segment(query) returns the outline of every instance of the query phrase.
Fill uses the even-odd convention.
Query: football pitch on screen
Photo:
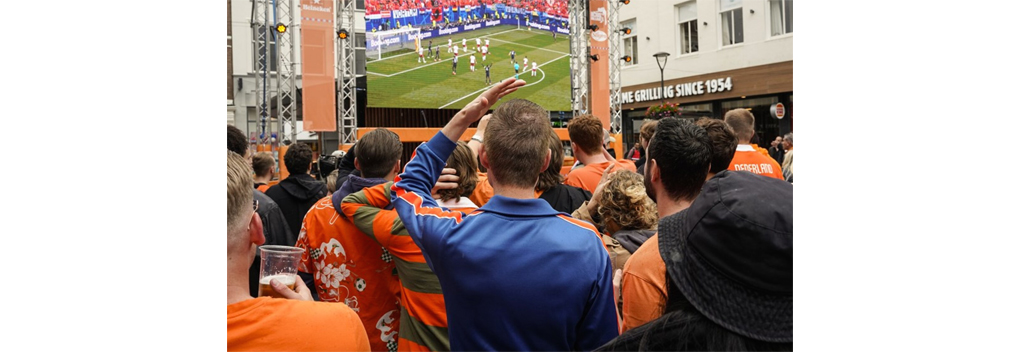
[[[515,60],[520,66],[519,78],[527,81],[527,85],[508,97],[528,99],[550,111],[570,111],[569,36],[558,34],[554,40],[552,32],[507,26],[499,26],[482,29],[420,40],[427,52],[430,39],[434,50],[439,45],[440,53],[439,61],[425,53],[425,62],[420,62],[413,43],[406,44],[407,48],[386,53],[379,60],[373,51],[367,52],[367,105],[373,107],[460,109],[491,85],[486,83],[484,66],[491,64],[490,73],[492,85],[515,75],[509,52],[516,51]],[[455,76],[452,67],[453,53],[447,51],[448,39],[453,39],[453,44],[461,47]],[[475,38],[481,38],[483,47],[489,38],[489,53],[483,62],[481,50],[476,50]],[[471,71],[469,57],[473,54],[476,60],[475,71]],[[532,76],[532,62],[537,62],[536,75]],[[467,53],[463,51],[462,39],[467,39]],[[526,56],[528,60],[527,67],[523,64]]]

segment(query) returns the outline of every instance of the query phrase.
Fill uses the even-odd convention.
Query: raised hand
[[[477,97],[463,108],[459,114],[463,114],[466,119],[471,123],[479,120],[498,100],[507,95],[514,92],[519,88],[527,84],[524,80],[510,78],[494,85]]]
[[[526,85],[525,81],[511,78],[494,85],[490,88],[481,94],[459,111],[443,129],[442,133],[452,141],[457,141],[466,130],[468,126],[481,118],[492,106],[496,101],[509,94]]]

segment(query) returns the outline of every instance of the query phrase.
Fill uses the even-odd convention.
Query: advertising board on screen
[[[515,76],[529,83],[514,93],[513,97],[531,100],[549,111],[570,111],[569,20],[566,0],[365,0],[367,103],[369,107],[460,109],[492,84]]]

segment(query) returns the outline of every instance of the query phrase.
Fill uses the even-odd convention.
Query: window
[[[742,43],[744,38],[743,32],[742,5],[742,0],[719,0],[720,4],[720,23],[722,35],[722,45],[724,46]]]
[[[631,56],[632,61],[628,63],[624,61],[623,66],[630,66],[638,64],[639,58],[638,52],[636,20],[631,20],[627,21],[621,22],[620,29],[627,28],[631,28],[631,35],[623,34],[622,37],[625,56]]]
[[[770,14],[771,34],[773,36],[781,35],[793,32],[792,4],[793,0],[770,0],[769,3]]]
[[[268,44],[267,46],[268,52],[267,56],[269,60],[268,72],[275,72],[277,69],[277,45],[275,40],[274,31],[267,34],[268,36]],[[252,45],[253,53],[253,71],[257,71],[259,66],[259,54],[256,50],[256,46]],[[253,33],[253,37],[258,40],[260,32],[264,34],[265,26],[259,25],[257,28],[257,32]]]
[[[696,1],[690,1],[681,5],[677,6],[677,19],[679,34],[679,50],[680,54],[684,54],[693,53],[698,51],[698,34]]]

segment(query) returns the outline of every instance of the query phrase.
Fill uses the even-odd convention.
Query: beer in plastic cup
[[[259,247],[261,258],[261,265],[258,295],[279,298],[284,298],[275,292],[270,285],[270,280],[274,279],[285,285],[292,290],[295,290],[296,282],[298,279],[298,265],[301,259],[303,249],[295,247],[271,245],[268,245]]]

